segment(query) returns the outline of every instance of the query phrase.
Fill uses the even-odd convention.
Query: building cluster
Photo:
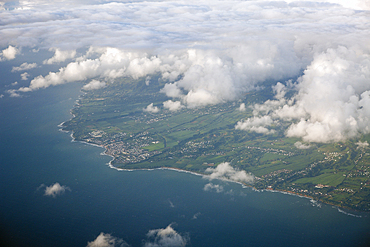
[[[251,146],[246,146],[247,149],[254,149],[258,150],[262,152],[271,153],[281,155],[288,156],[292,156],[296,154],[293,152],[288,151],[280,149],[268,148],[257,147]]]
[[[161,153],[160,151],[149,151],[144,148],[150,145],[159,143],[159,141],[154,139],[150,136],[148,132],[142,132],[135,135],[129,135],[126,133],[119,133],[114,135],[110,137],[105,135],[104,131],[91,131],[90,136],[95,138],[89,138],[84,141],[95,144],[103,146],[106,150],[105,152],[106,154],[114,157],[116,162],[123,163],[137,163],[145,160],[154,155]]]

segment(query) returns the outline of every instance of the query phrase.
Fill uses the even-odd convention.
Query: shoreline
[[[323,200],[316,199],[311,196],[306,195],[286,190],[281,190],[269,188],[263,189],[257,189],[252,185],[237,181],[226,179],[218,179],[225,181],[239,184],[243,186],[251,189],[257,192],[265,192],[263,191],[269,192],[285,194],[302,198],[319,203],[319,202],[337,208],[338,212],[354,217],[361,217],[363,216],[356,215],[343,211],[343,209],[350,210],[355,212],[366,213],[370,213],[365,211],[360,211],[355,209],[336,205],[332,203],[321,201]],[[173,171],[187,173],[205,178],[207,175],[205,174],[194,172],[178,168],[170,167],[147,168],[139,169],[130,169],[118,168],[111,163],[115,160],[115,157],[106,153],[107,149],[103,146],[98,144],[81,141],[76,140],[73,135],[73,131],[67,131],[62,129],[65,122],[63,122],[57,126],[60,127],[59,131],[64,132],[62,133],[67,133],[71,132],[70,137],[72,138],[71,142],[78,142],[97,147],[105,149],[100,155],[104,155],[108,156],[112,158],[107,164],[109,167],[118,171],[125,171],[129,172],[138,171],[142,171],[165,170],[171,170]]]

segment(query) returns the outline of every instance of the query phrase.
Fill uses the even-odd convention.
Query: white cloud
[[[193,106],[211,104],[234,99],[240,94],[253,88],[259,83],[267,79],[277,79],[297,75],[311,61],[314,52],[323,50],[325,45],[336,46],[339,41],[345,44],[354,42],[342,27],[362,26],[366,18],[363,13],[328,5],[322,6],[311,4],[292,5],[282,2],[278,4],[265,1],[235,1],[232,5],[223,1],[204,1],[201,5],[194,1],[180,3],[171,1],[161,2],[124,2],[109,3],[105,1],[87,6],[82,4],[71,7],[66,3],[64,15],[54,11],[53,6],[45,4],[30,11],[24,11],[20,14],[11,12],[6,15],[0,16],[5,25],[3,31],[4,43],[15,40],[22,46],[38,45],[37,40],[43,41],[44,46],[56,47],[55,60],[62,61],[62,50],[69,51],[89,46],[98,47],[115,47],[125,50],[147,50],[150,55],[128,58],[133,61],[131,68],[123,66],[114,72],[116,76],[146,76],[152,72],[161,72],[164,78],[174,82],[180,75],[184,75],[175,86],[184,91],[187,97],[183,100]],[[362,41],[362,28],[350,30],[361,38],[355,41]],[[12,24],[19,22],[26,24],[15,31]],[[336,35],[326,30],[337,30]],[[54,26],[56,20],[61,26]],[[97,73],[102,76],[108,76],[103,73]],[[195,13],[198,18],[191,18]],[[83,25],[87,22],[93,25]],[[203,29],[207,25],[207,32]],[[137,15],[138,11],[143,14]]]
[[[296,148],[301,149],[307,149],[311,148],[311,145],[308,145],[298,141],[299,142],[295,142],[294,145]]]
[[[265,128],[273,123],[277,123],[281,121],[294,121],[287,129],[285,134],[289,137],[300,137],[303,141],[310,142],[335,142],[357,137],[361,134],[365,134],[370,133],[370,85],[368,82],[370,79],[370,62],[369,58],[370,54],[358,47],[349,47],[339,46],[335,49],[330,48],[323,52],[316,54],[312,62],[306,69],[295,85],[290,85],[298,91],[291,99],[285,97],[286,87],[279,82],[274,88],[276,100],[268,100],[263,104],[254,106],[254,117],[238,123],[237,128],[250,130],[256,119],[271,119],[270,124],[267,120],[265,125],[259,124]]]
[[[322,0],[322,2],[326,2],[330,3],[339,4],[347,8],[349,8],[361,10],[370,10],[370,1],[368,0],[354,0],[350,1],[344,0]]]
[[[224,189],[222,185],[216,185],[212,183],[209,183],[205,185],[203,189],[205,191],[211,191],[213,190],[217,192],[218,193],[220,193],[224,191]]]
[[[17,91],[16,89],[12,89],[5,91],[10,94],[8,95],[11,97],[21,97],[21,96]]]
[[[272,133],[271,125],[258,125],[257,121],[267,115],[271,118],[272,124],[276,124],[280,121],[294,121],[286,131],[286,136],[299,137],[306,142],[330,142],[355,137],[363,133],[370,133],[369,86],[369,64],[370,48],[368,44],[369,1],[322,0],[312,1],[232,1],[200,1],[190,0],[185,2],[171,1],[128,1],[114,2],[96,0],[87,5],[84,1],[60,1],[50,3],[46,1],[20,1],[18,9],[0,12],[2,27],[0,31],[0,45],[3,50],[2,59],[13,59],[19,50],[13,46],[44,50],[53,48],[55,55],[44,63],[52,63],[74,58],[76,50],[82,51],[90,48],[87,53],[59,70],[32,79],[29,86],[21,88],[13,93],[26,92],[70,82],[91,80],[110,81],[123,77],[148,78],[159,73],[166,84],[161,91],[186,107],[198,107],[238,99],[248,91],[261,88],[261,83],[268,81],[283,81],[303,75],[294,83],[297,93],[291,99],[287,98],[288,83],[279,83],[274,88],[276,98],[254,107],[254,117],[240,122],[240,128],[261,133]]]
[[[239,111],[243,111],[242,112],[246,110],[245,103],[241,103],[239,109],[238,107]]]
[[[165,93],[168,97],[177,98],[183,97],[183,95],[180,89],[177,85],[176,81],[175,83],[168,83],[162,88],[160,92]]]
[[[27,80],[29,76],[30,75],[26,72],[25,72],[21,74],[21,79],[23,80]]]
[[[155,113],[159,112],[159,108],[155,106],[154,107],[152,102],[151,104],[149,104],[146,108],[142,109],[147,112],[154,113]]]
[[[358,148],[362,148],[363,149],[368,147],[369,145],[369,143],[367,141],[363,142],[360,141],[354,144],[358,145]]]
[[[285,2],[289,3],[293,3],[299,6],[311,6],[315,4],[321,6],[319,5],[326,6],[324,3],[328,3],[341,5],[347,8],[362,10],[370,10],[370,4],[369,0],[354,0],[350,1],[344,0],[314,0],[308,2],[304,0],[286,0]],[[53,5],[60,7],[71,6],[78,6],[84,4],[91,4],[108,3],[112,0],[92,0],[88,1],[82,0],[59,0],[57,1],[53,1]],[[21,9],[32,9],[44,5],[50,4],[50,2],[46,0],[36,0],[32,1],[20,1],[13,4],[16,8]],[[266,1],[264,0],[254,0],[255,3]],[[134,2],[142,2],[145,0],[137,0]],[[118,2],[129,2],[124,0],[117,1]],[[271,2],[276,1],[281,2],[281,0],[271,0]],[[2,1],[0,3],[5,2],[12,2],[10,1]],[[162,2],[161,0],[157,2]]]
[[[83,90],[94,90],[98,89],[103,88],[106,86],[106,83],[102,81],[94,80],[91,81],[87,84],[82,87]]]
[[[187,236],[183,236],[178,233],[173,229],[171,224],[164,229],[160,229],[150,230],[147,235],[148,240],[147,241],[144,245],[144,247],[181,247],[186,246],[187,242],[189,241]]]
[[[336,49],[328,49],[326,52],[316,55],[310,66],[305,70],[304,74],[299,80],[299,91],[295,98],[296,102],[293,106],[306,113],[304,116],[297,116],[298,122],[291,125],[287,131],[288,136],[302,137],[303,141],[316,142],[322,142],[339,141],[358,136],[361,133],[370,133],[370,96],[370,85],[368,82],[370,79],[370,62],[368,54],[360,53],[355,49],[351,49],[341,46]]]
[[[175,102],[171,100],[169,100],[164,102],[163,103],[163,107],[169,109],[171,111],[175,111],[179,110],[184,107],[181,103],[180,101],[175,101]]]
[[[175,206],[171,200],[168,200],[169,203],[171,208],[174,208]]]
[[[129,246],[126,242],[121,239],[111,236],[113,235],[107,234],[106,234],[102,232],[94,241],[90,242],[88,242],[87,247],[127,247]]]
[[[244,171],[239,171],[233,168],[228,162],[225,162],[220,164],[215,168],[207,168],[205,172],[211,174],[205,176],[203,177],[211,180],[214,179],[228,180],[238,182],[249,183],[253,183],[254,179],[253,175],[249,174],[248,174]]]
[[[275,94],[275,98],[279,100],[284,98],[284,97],[286,93],[286,86],[283,84],[279,82],[274,86],[272,86],[273,91]]]
[[[58,183],[56,183],[52,185],[46,187],[44,195],[47,196],[51,196],[55,198],[58,195],[64,194],[66,190],[70,190],[71,189],[66,186],[62,186]]]
[[[76,54],[76,50],[69,50],[63,51],[57,48],[50,48],[49,51],[55,51],[55,53],[53,57],[47,60],[45,60],[44,59],[43,64],[50,64],[62,62],[68,59],[70,59],[74,58]]]
[[[256,133],[271,134],[275,132],[274,130],[266,128],[266,126],[271,126],[274,122],[271,117],[266,115],[267,116],[257,117],[255,116],[251,118],[249,118],[245,120],[240,121],[236,124],[235,129],[246,130],[256,132]]]
[[[14,67],[12,68],[12,72],[18,71],[29,70],[37,67],[37,64],[35,63],[30,63],[24,62],[26,63],[22,63],[19,67]]]
[[[198,212],[197,213],[193,215],[192,220],[194,220],[198,219],[198,218],[201,214],[202,213]]]
[[[84,57],[79,58],[76,62],[69,63],[66,67],[60,68],[58,72],[51,72],[45,76],[39,76],[35,78],[30,82],[30,86],[18,89],[22,92],[27,92],[51,86],[78,81],[83,81],[94,78],[99,77],[105,78],[111,80],[121,77],[129,76],[136,79],[144,76],[147,74],[152,74],[159,70],[158,64],[160,63],[159,59],[155,57],[149,57],[145,54],[128,52],[114,48],[107,47],[103,48],[91,48]],[[90,58],[87,56],[100,56],[97,58]]]
[[[150,76],[147,76],[145,80],[145,84],[148,86],[149,86],[151,78]]]
[[[4,49],[0,54],[1,55],[0,60],[0,61],[4,59],[9,60],[15,59],[16,55],[20,52],[16,47],[9,45],[8,48]]]

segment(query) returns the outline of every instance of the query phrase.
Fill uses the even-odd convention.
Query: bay
[[[71,142],[70,134],[59,131],[57,125],[71,117],[69,111],[80,93],[81,84],[69,84],[37,91],[20,98],[4,97],[0,99],[0,182],[0,226],[2,242],[9,246],[85,246],[103,232],[123,240],[132,246],[142,246],[149,241],[146,235],[150,230],[165,228],[169,225],[178,233],[188,239],[187,246],[366,246],[370,230],[370,215],[365,213],[342,211],[329,205],[319,207],[308,199],[280,193],[266,192],[258,192],[240,185],[223,181],[210,181],[194,174],[165,170],[141,171],[118,171],[107,166],[111,158],[102,154],[103,149],[77,142]],[[55,197],[45,196],[45,188],[56,183],[66,187],[66,192]],[[206,191],[205,186],[210,183],[219,188]]]

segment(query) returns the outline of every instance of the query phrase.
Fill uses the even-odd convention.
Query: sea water
[[[132,246],[142,246],[148,241],[147,234],[150,230],[165,228],[170,224],[175,231],[187,239],[187,246],[365,246],[370,231],[370,215],[365,213],[342,211],[329,205],[315,203],[306,198],[279,193],[255,191],[239,184],[222,181],[211,181],[192,174],[166,170],[138,171],[118,171],[106,165],[112,158],[100,154],[104,149],[77,142],[71,142],[70,134],[59,131],[58,124],[71,118],[69,111],[73,106],[79,94],[80,84],[69,84],[37,91],[27,94],[20,98],[11,98],[7,96],[0,99],[0,226],[2,246],[85,246],[103,232],[123,240]],[[64,193],[53,197],[44,195],[46,187],[58,183],[66,189]],[[210,183],[219,189],[205,190],[205,186]]]

